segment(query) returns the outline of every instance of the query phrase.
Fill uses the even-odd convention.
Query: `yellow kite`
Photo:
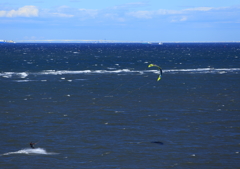
[[[157,80],[158,82],[161,78],[162,74],[162,68],[155,64],[151,64],[147,67],[157,67],[158,68],[160,72]]]

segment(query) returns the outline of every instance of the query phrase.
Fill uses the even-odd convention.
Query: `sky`
[[[197,0],[138,0],[56,0],[52,1],[46,0],[1,0],[0,5],[0,40],[12,40],[16,41],[31,40],[86,40],[129,41],[145,41],[168,42],[209,42],[240,41],[240,0]]]

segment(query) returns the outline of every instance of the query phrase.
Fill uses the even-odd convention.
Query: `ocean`
[[[167,43],[161,44],[99,43],[17,43],[15,44],[0,44],[0,107],[0,137],[0,167],[5,169],[18,168],[24,169],[31,168],[35,169],[50,168],[66,169],[73,168],[116,168],[121,169],[172,168],[193,169],[209,168],[214,169],[239,168],[240,148],[240,43]],[[149,63],[161,66],[163,72],[161,80],[157,81],[160,72],[157,67],[148,68]],[[35,143],[35,149],[30,149],[29,142]]]

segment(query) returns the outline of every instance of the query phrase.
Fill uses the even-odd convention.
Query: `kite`
[[[157,80],[158,82],[161,78],[162,74],[162,68],[155,64],[151,64],[147,67],[157,67],[159,69],[160,73]]]

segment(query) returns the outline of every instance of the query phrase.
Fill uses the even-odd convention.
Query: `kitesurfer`
[[[31,142],[30,145],[30,146],[33,150],[35,147],[34,148],[35,143]]]

